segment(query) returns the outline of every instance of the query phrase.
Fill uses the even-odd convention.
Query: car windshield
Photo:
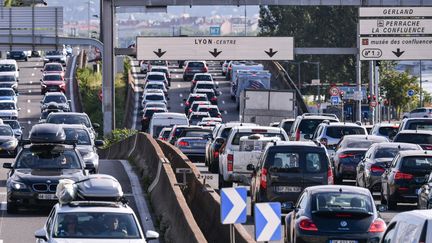
[[[46,81],[62,81],[62,79],[61,75],[46,75],[43,80]]]
[[[144,88],[149,89],[163,89],[164,87],[162,83],[152,83],[150,84],[149,84]]]
[[[36,146],[29,148],[23,149],[16,161],[15,166],[16,169],[81,169],[80,161],[77,155],[74,150],[64,150],[63,148],[59,148],[55,146]]]
[[[109,239],[141,239],[141,237],[137,222],[132,214],[122,213],[100,212],[74,212],[72,213],[58,213],[56,222],[53,229],[53,238],[64,238]]]
[[[366,195],[358,193],[344,192],[343,193],[337,192],[321,192],[313,195],[311,199],[312,201],[312,212],[327,212],[357,212],[369,214],[373,214],[373,203],[370,197]]]
[[[300,153],[294,152],[284,151],[282,152],[273,152],[268,155],[265,166],[272,172],[283,173],[296,173],[300,172],[315,173],[322,173],[328,170],[328,161],[325,153],[309,152]]]
[[[432,157],[422,156],[409,156],[411,157],[407,157],[403,158],[402,163],[402,169],[419,169],[425,171],[431,171],[432,167]]]
[[[66,135],[66,139],[69,140],[76,140],[78,145],[91,145],[91,140],[89,135],[88,132],[83,129],[73,128],[64,128],[65,133]]]
[[[59,52],[61,51],[49,51],[45,54],[48,55],[61,55],[63,54]]]
[[[188,65],[186,66],[191,67],[204,67],[204,63],[202,62],[188,62]]]
[[[62,66],[58,65],[46,65],[45,67],[45,71],[63,71]]]
[[[11,75],[0,75],[0,82],[14,82],[16,81],[15,76]]]
[[[400,134],[396,136],[395,142],[413,143],[416,144],[432,144],[432,135],[428,134]]]
[[[19,129],[20,127],[20,125],[18,121],[14,120],[4,120],[3,122],[8,125],[13,129]]]
[[[432,119],[428,120],[418,121],[410,121],[407,127],[406,126],[406,130],[432,130]]]
[[[47,121],[47,123],[62,124],[82,124],[89,128],[91,127],[91,125],[87,118],[85,116],[79,115],[57,115],[53,116],[50,116]]]
[[[19,51],[11,51],[10,54],[13,55],[22,54],[25,52]]]
[[[15,103],[11,103],[13,102],[9,103],[0,103],[0,110],[15,110],[16,108]]]
[[[9,90],[0,90],[0,96],[15,96],[15,92],[11,89]]]
[[[376,143],[376,141],[370,140],[352,140],[348,142],[345,147],[348,148],[368,148],[374,143]]]
[[[374,158],[376,159],[381,158],[394,158],[397,154],[399,151],[412,150],[419,150],[418,146],[416,145],[408,146],[410,145],[401,145],[403,146],[395,147],[384,147],[378,148],[375,152]]]
[[[145,96],[145,100],[153,100],[151,101],[158,100],[164,100],[164,96],[162,95],[158,95],[150,94],[152,95],[147,95]]]
[[[152,74],[147,76],[147,80],[158,80],[160,81],[165,80],[165,77],[162,75]]]
[[[346,135],[360,135],[365,134],[365,130],[361,127],[354,127],[342,126],[338,127],[334,126],[335,127],[332,126],[328,127],[327,128],[327,136],[332,137],[330,138],[335,138],[339,139]]]
[[[16,71],[16,66],[12,64],[0,64],[0,72],[9,72]]]
[[[198,83],[196,86],[197,89],[214,89],[214,85],[213,84],[203,83]]]
[[[212,81],[212,77],[209,75],[195,75],[195,80],[204,81]]]
[[[254,131],[250,132],[239,132],[235,134],[233,139],[232,141],[232,145],[239,145],[240,139],[240,138],[244,136],[248,136],[259,133],[259,134],[264,136],[265,137],[277,137],[281,139],[283,141],[285,141],[285,137],[280,133],[265,133]]]
[[[11,127],[5,126],[0,126],[0,136],[13,136],[13,131]]]
[[[48,95],[50,96],[46,96],[44,100],[44,103],[54,102],[57,103],[66,103],[66,98],[64,96],[60,95]]]
[[[396,127],[380,127],[378,130],[379,134],[386,136],[394,135],[397,134],[399,127],[395,126]]]

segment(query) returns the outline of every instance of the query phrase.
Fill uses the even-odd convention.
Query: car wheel
[[[392,210],[396,210],[397,208],[397,202],[392,200],[389,198],[387,201],[388,209]]]
[[[218,173],[219,171],[219,164],[217,163],[210,163],[209,166],[209,171],[212,173]]]
[[[380,198],[381,204],[387,205],[387,201],[385,197],[384,196],[383,190],[381,188]]]
[[[18,207],[15,203],[9,202],[7,204],[7,213],[10,214],[14,214],[18,212]]]

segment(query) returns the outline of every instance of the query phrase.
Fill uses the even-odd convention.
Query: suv
[[[57,74],[61,74],[63,76],[65,75],[64,68],[63,70],[63,65],[59,63],[47,63],[41,71],[43,74],[44,75],[52,73]]]
[[[408,118],[432,118],[432,107],[421,107],[423,108],[418,108],[411,111],[403,114],[403,119]]]
[[[288,142],[278,141],[273,144],[269,144],[266,149],[258,164],[256,165],[249,164],[248,168],[252,173],[252,179],[250,188],[252,205],[261,202],[279,202],[283,204],[289,202],[295,203],[303,190],[308,186],[333,184],[333,175],[330,163],[325,147],[318,143],[308,142]],[[290,209],[282,207],[283,211],[287,212]]]
[[[62,51],[52,50],[54,51],[50,51],[46,52],[44,59],[43,58],[44,66],[46,63],[55,62],[60,63],[64,66],[66,66],[66,57],[65,53],[61,52]]]
[[[400,125],[399,126],[399,132],[403,130],[432,130],[432,118],[406,118],[408,119],[403,119]]]
[[[25,144],[19,152],[14,163],[4,163],[3,168],[9,169],[6,185],[7,189],[7,213],[15,213],[20,206],[36,206],[37,209],[41,206],[52,206],[57,200],[55,192],[60,179],[70,179],[74,181],[78,181],[84,178],[88,174],[87,170],[94,169],[94,167],[86,167],[84,161],[76,147],[67,144],[66,135],[63,129],[60,125],[46,124],[39,124],[34,126],[30,132],[30,140],[21,142]]]
[[[185,81],[192,80],[192,79],[196,73],[207,73],[208,71],[207,63],[204,61],[188,61],[185,68],[183,75],[183,80]]]
[[[372,135],[381,136],[388,138],[389,140],[393,139],[396,134],[397,134],[399,127],[399,125],[398,124],[386,123],[378,123],[373,126],[370,133],[368,134]]]
[[[400,142],[417,144],[421,146],[423,150],[432,150],[432,131],[422,130],[405,130],[401,131],[395,136],[393,141],[396,142]]]
[[[339,123],[335,122],[335,123],[324,122],[319,124],[312,138],[313,141],[318,142],[322,144],[327,147],[327,149],[334,151],[335,147],[339,142],[343,136],[348,135],[366,135],[367,133],[366,129],[358,124],[352,123]]]
[[[290,140],[295,141],[300,141],[312,139],[311,138],[319,124],[326,120],[330,122],[339,122],[339,119],[333,114],[322,114],[306,113],[302,115],[297,117],[292,126],[289,134]]]
[[[16,75],[10,74],[1,74],[0,72],[0,88],[10,88],[14,89],[15,92],[18,93],[18,79],[14,76]]]
[[[58,74],[48,74],[44,75],[42,79],[40,79],[41,83],[41,94],[43,95],[47,92],[61,92],[66,93],[66,84],[64,79],[62,75],[57,73]]]
[[[7,53],[7,59],[22,60],[26,61],[26,62],[28,61],[28,57],[24,51],[9,51],[11,52]]]
[[[46,93],[42,100],[40,101],[41,105],[41,112],[43,112],[46,108],[47,110],[50,105],[55,105],[59,109],[66,112],[70,111],[70,105],[69,107],[70,100],[67,99],[64,93],[60,92],[48,92],[50,93]]]

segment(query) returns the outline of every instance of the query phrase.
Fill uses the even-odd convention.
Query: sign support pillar
[[[377,101],[377,105],[375,109],[376,115],[375,120],[376,118],[376,123],[380,123],[382,121],[382,117],[381,107],[382,107],[380,99],[379,84],[379,66],[377,65],[375,65],[375,73],[374,71],[375,76],[375,80],[374,85],[375,93]],[[375,60],[374,63],[376,64]]]
[[[361,65],[360,54],[357,54],[356,57],[356,77],[357,91],[360,93],[362,93],[361,86]],[[357,121],[362,121],[361,107],[362,103],[362,99],[359,99],[357,102],[357,115],[355,116]],[[360,37],[359,30],[359,24],[357,24],[357,48],[360,48],[360,40],[359,35]]]
[[[374,90],[374,69],[375,71],[374,61],[369,61],[369,94],[372,98],[375,93]],[[376,122],[376,111],[374,107],[370,106],[370,104],[369,103],[369,108],[370,112],[369,121],[372,125],[373,124]]]

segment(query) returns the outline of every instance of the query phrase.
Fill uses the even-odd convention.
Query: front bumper
[[[7,195],[7,203],[12,203],[17,205],[21,207],[29,207],[34,206],[51,207],[57,203],[58,201],[57,199],[49,200],[39,199],[39,194],[43,193],[34,192],[29,190],[17,190],[11,189],[13,190],[8,190]],[[54,196],[54,192],[45,192],[44,194],[53,194]]]

